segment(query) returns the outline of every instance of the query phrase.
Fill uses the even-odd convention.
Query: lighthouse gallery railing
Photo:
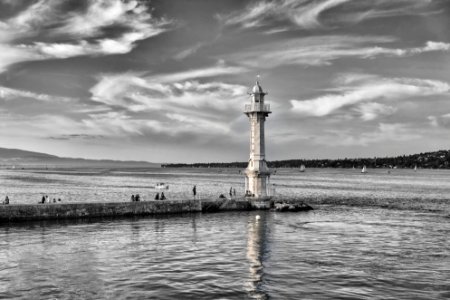
[[[244,110],[246,112],[270,112],[270,104],[253,103],[251,104],[246,104]]]

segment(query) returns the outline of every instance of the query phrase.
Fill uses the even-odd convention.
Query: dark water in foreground
[[[19,299],[270,299],[450,299],[450,218],[444,214],[367,208],[321,206],[317,211],[306,213],[245,212],[190,215],[152,218],[108,220],[98,222],[36,223],[0,227],[0,298]]]

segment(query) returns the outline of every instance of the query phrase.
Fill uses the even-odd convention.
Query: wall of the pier
[[[202,211],[205,212],[209,212],[230,211],[237,210],[241,211],[250,210],[252,209],[251,203],[248,201],[244,199],[221,199],[215,200],[217,199],[213,199],[211,200],[203,200],[202,203]]]
[[[29,204],[31,205],[20,204],[0,205],[0,223],[23,221],[63,219],[91,218],[102,217],[115,217],[138,216],[165,214],[205,212],[249,210],[253,208],[250,202],[244,199],[201,199],[199,200],[175,200],[153,201],[131,202],[99,203],[73,203]]]
[[[28,221],[33,220],[66,219],[84,218],[107,217],[139,216],[161,214],[179,213],[202,212],[202,207],[201,200],[166,200],[164,201],[128,202],[106,203],[73,203],[51,204],[15,205],[0,205],[0,222]]]

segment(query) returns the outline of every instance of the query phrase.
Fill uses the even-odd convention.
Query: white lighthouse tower
[[[252,205],[258,208],[269,208],[271,195],[269,190],[270,184],[270,172],[265,159],[265,132],[264,125],[266,117],[271,113],[269,104],[264,104],[264,99],[265,93],[257,80],[250,94],[251,98],[251,103],[245,105],[244,113],[247,115],[250,121],[250,156],[248,165],[245,174],[246,179],[245,182],[246,196],[252,203]]]

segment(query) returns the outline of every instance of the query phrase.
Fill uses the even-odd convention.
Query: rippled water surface
[[[368,197],[415,197],[428,204],[439,204],[440,210],[404,210],[318,205],[314,211],[306,213],[242,212],[98,220],[94,222],[84,221],[48,222],[0,225],[0,299],[277,299],[450,299],[450,218],[449,211],[450,171],[430,171],[417,174],[411,171],[398,172],[389,177],[380,170],[366,176],[349,171],[319,170],[303,173],[281,169],[272,179],[279,194],[316,196],[328,193],[358,195],[362,193]],[[69,201],[127,201],[130,194],[138,192],[148,199],[155,193],[154,184],[163,181],[171,185],[168,194],[171,198],[189,197],[191,186],[195,183],[204,197],[227,192],[230,186],[242,191],[242,177],[234,170],[215,171],[183,170],[149,170],[141,172],[109,171],[105,172],[53,171],[0,171],[3,189],[16,203],[35,203],[43,193]]]
[[[98,222],[37,223],[0,227],[0,298],[23,299],[72,299],[76,298],[93,299],[105,298],[114,299],[337,299],[448,299],[450,295],[450,228],[449,219],[432,213],[365,208],[323,207],[313,212],[303,213],[248,212],[185,215],[168,217],[110,220]]]

